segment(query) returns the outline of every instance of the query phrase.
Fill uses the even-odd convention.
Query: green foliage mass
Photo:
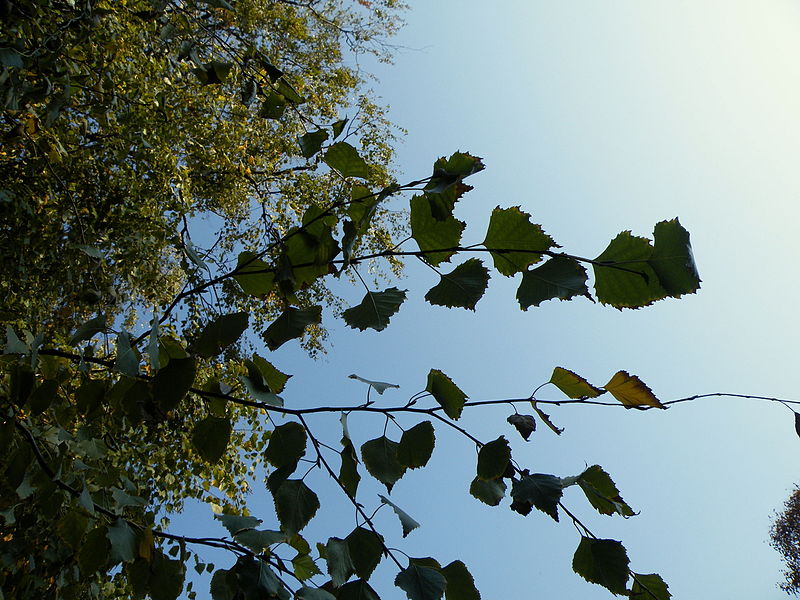
[[[491,507],[506,504],[523,516],[538,510],[559,521],[563,489],[576,484],[600,515],[634,516],[608,473],[596,465],[570,478],[531,472],[513,460],[513,445],[505,436],[483,442],[457,423],[465,410],[490,403],[515,405],[509,422],[526,441],[540,422],[561,433],[532,397],[521,400],[472,401],[449,376],[432,367],[425,389],[399,407],[379,408],[369,398],[397,385],[350,376],[366,385],[367,402],[349,408],[294,407],[281,396],[291,376],[256,351],[304,339],[311,351],[319,348],[327,319],[341,317],[352,329],[383,331],[409,297],[406,291],[362,279],[363,265],[394,272],[404,256],[418,257],[439,275],[425,297],[429,304],[474,310],[494,274],[521,278],[517,298],[522,308],[583,297],[619,308],[636,308],[699,289],[688,234],[676,219],[656,224],[653,242],[624,231],[594,260],[567,253],[520,207],[494,209],[483,241],[463,242],[464,224],[454,216],[459,200],[472,189],[463,181],[483,169],[482,159],[463,151],[435,160],[431,174],[401,185],[390,176],[392,128],[363,90],[363,81],[345,56],[368,51],[386,59],[384,40],[398,24],[396,1],[124,1],[26,1],[2,3],[0,94],[6,130],[0,157],[0,265],[3,281],[14,281],[1,306],[6,341],[0,363],[0,583],[7,598],[195,598],[187,567],[212,573],[210,595],[215,600],[246,598],[379,599],[369,580],[382,560],[397,566],[396,585],[413,600],[481,598],[464,562],[402,557],[373,524],[373,510],[386,506],[397,516],[404,538],[421,525],[390,498],[366,499],[358,486],[366,473],[391,491],[409,470],[426,467],[437,446],[437,427],[457,431],[478,456],[470,494]],[[670,597],[659,575],[636,575],[621,542],[594,537],[586,526],[568,513],[582,533],[572,566],[584,579],[630,597]],[[642,410],[665,407],[639,378],[620,370],[602,388],[559,366],[550,381],[574,404],[609,393],[609,403]],[[358,514],[358,524],[312,543],[302,534],[328,498],[318,495],[301,463],[331,479]],[[190,538],[170,529],[170,519],[190,498],[210,504],[229,536]],[[385,422],[402,413],[419,419],[397,439],[384,432],[348,431],[347,413],[368,413]],[[246,504],[260,468],[278,520],[264,529]],[[366,288],[362,302],[346,310],[328,285],[341,276]],[[341,450],[308,423],[311,413],[342,419]],[[205,564],[202,551],[210,546],[231,552],[225,568]],[[201,223],[215,227],[217,239],[192,241],[191,229]],[[535,415],[519,414],[515,406],[531,405]],[[406,199],[408,210],[389,210]]]

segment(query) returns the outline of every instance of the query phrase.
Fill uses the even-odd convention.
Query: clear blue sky
[[[482,1],[413,2],[394,67],[364,65],[381,77],[374,89],[392,106],[391,118],[410,132],[398,152],[402,179],[427,175],[434,158],[461,149],[484,157],[488,170],[469,181],[476,187],[460,204],[456,215],[469,224],[465,240],[481,241],[493,207],[521,205],[570,253],[595,257],[620,230],[648,236],[657,221],[678,216],[690,232],[703,286],[697,295],[625,313],[586,301],[554,302],[521,313],[514,299],[517,281],[495,274],[475,313],[430,307],[421,298],[435,281],[430,272],[413,265],[399,287],[410,289],[409,300],[386,331],[361,333],[334,325],[330,353],[316,364],[288,344],[269,358],[295,376],[283,397],[290,406],[361,401],[363,390],[348,374],[398,383],[379,400],[394,405],[424,387],[429,368],[445,370],[473,400],[523,396],[548,379],[554,365],[567,366],[602,386],[618,368],[639,375],[663,401],[709,391],[797,397],[796,311],[800,177],[800,4],[794,2],[702,1],[506,2],[496,8]],[[513,441],[517,462],[533,470],[567,477],[596,462],[612,475],[626,500],[642,514],[628,520],[594,515],[578,491],[570,488],[564,500],[600,536],[624,541],[636,572],[663,574],[675,598],[778,599],[779,558],[768,546],[769,521],[798,479],[800,447],[791,413],[780,405],[733,399],[709,399],[658,412],[562,407],[549,412],[566,431],[559,439],[542,427],[526,445],[504,421],[511,409],[475,409],[464,420],[485,441],[503,434]],[[393,536],[390,543],[413,556],[434,556],[444,563],[459,557],[470,567],[485,598],[611,598],[607,590],[585,582],[570,569],[578,534],[567,520],[557,524],[538,512],[523,518],[504,506],[492,509],[469,497],[467,489],[475,471],[475,449],[466,441],[437,428],[437,448],[430,467],[404,476],[391,497],[423,525],[403,541],[394,514],[381,510],[377,521]],[[352,527],[351,510],[323,510],[306,532],[345,536]],[[351,419],[351,428],[359,443],[381,434],[383,421]],[[384,600],[403,599],[387,560],[380,571]],[[253,507],[258,516],[269,516],[268,494],[256,491]],[[362,502],[374,508],[380,488],[364,483]],[[338,442],[338,423],[318,421],[329,442]],[[363,291],[346,291],[355,304]]]

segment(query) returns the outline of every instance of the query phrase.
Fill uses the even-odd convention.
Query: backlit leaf
[[[659,574],[645,574],[647,575],[634,574],[633,584],[630,595],[631,600],[670,600],[672,596],[668,589],[668,587]]]
[[[292,559],[292,564],[295,577],[301,581],[305,581],[316,575],[321,573],[321,572],[309,554],[299,554]]]
[[[476,304],[484,294],[487,288],[490,276],[488,271],[481,261],[475,257],[464,262],[449,273],[441,274],[440,282],[428,291],[425,298],[430,304],[451,307],[459,307],[474,310]]]
[[[676,218],[669,221],[663,221],[656,224],[654,231],[654,249],[649,263],[657,275],[661,285],[671,297],[675,297],[696,292],[700,286],[700,280],[693,255],[688,231],[680,225]]]
[[[301,309],[290,307],[283,312],[267,329],[262,336],[267,345],[270,350],[275,350],[288,341],[302,336],[306,328],[310,325],[320,323],[322,310],[321,306],[313,306],[309,308]]]
[[[116,349],[115,370],[125,375],[133,377],[138,376],[139,366],[139,357],[135,349],[131,347],[130,333],[123,331],[118,334],[116,342]]]
[[[274,428],[265,452],[265,457],[274,467],[282,467],[296,462],[305,454],[307,439],[306,429],[299,423],[291,421]]]
[[[583,537],[573,557],[573,570],[589,582],[601,585],[613,593],[620,595],[625,595],[629,576],[629,560],[625,549],[619,541],[607,539],[598,539]]]
[[[138,555],[138,541],[135,531],[122,519],[118,519],[108,526],[107,536],[111,544],[111,550],[110,557],[113,562],[132,562]]]
[[[456,219],[451,215],[444,219],[436,219],[432,214],[429,199],[424,195],[415,195],[410,202],[411,210],[410,217],[411,235],[417,243],[420,250],[427,253],[423,256],[427,262],[435,266],[448,260],[456,251],[436,252],[431,253],[428,251],[458,247],[460,243],[462,234],[467,224]]]
[[[398,459],[403,466],[413,469],[426,466],[432,454],[435,443],[435,435],[433,426],[430,421],[422,421],[413,427],[403,432],[398,448]]]
[[[106,319],[106,315],[98,315],[80,326],[73,334],[69,342],[69,346],[75,346],[81,342],[90,339],[96,334],[105,332],[107,330]]]
[[[519,206],[506,209],[496,207],[492,213],[487,233],[483,245],[490,250],[494,263],[495,268],[502,274],[508,276],[525,270],[529,265],[538,263],[542,258],[542,254],[535,251],[546,251],[553,247],[557,246],[550,236],[544,233],[540,225],[531,223],[529,214],[521,211]]]
[[[337,597],[325,590],[320,588],[312,588],[303,586],[297,591],[296,596],[299,600],[337,600]]]
[[[433,368],[428,374],[426,389],[443,408],[445,413],[452,419],[457,420],[460,418],[467,396],[450,378],[441,371]]]
[[[654,395],[648,386],[641,381],[637,376],[633,376],[624,371],[618,371],[604,387],[609,392],[620,402],[628,408],[640,408],[646,406],[665,409],[666,408]]]
[[[618,514],[628,517],[635,514],[629,505],[624,501],[610,476],[598,465],[593,465],[578,476],[577,483],[583,491],[590,503],[599,513],[607,515]]]
[[[348,143],[341,141],[330,146],[323,157],[323,160],[328,166],[337,171],[344,177],[352,177],[369,178],[369,168],[367,164],[354,147]]]
[[[511,451],[508,442],[504,436],[500,436],[499,438],[483,445],[478,452],[477,467],[477,473],[478,477],[486,481],[494,480],[502,476],[505,472],[511,459]]]
[[[577,261],[564,257],[556,257],[549,260],[540,266],[524,272],[516,296],[523,311],[527,310],[531,305],[538,306],[543,302],[551,299],[570,300],[577,296],[584,296],[592,300],[586,285],[587,277],[586,271]]]
[[[183,560],[173,560],[168,558],[162,552],[158,552],[153,556],[149,586],[149,592],[152,600],[176,600],[183,590],[183,586],[185,574],[185,566]]]
[[[407,468],[398,461],[398,443],[390,440],[385,435],[362,444],[361,448],[362,460],[369,473],[379,481],[384,484],[389,492],[397,481],[402,477]]]
[[[301,480],[287,480],[281,484],[279,488],[273,492],[273,496],[277,515],[283,529],[291,534],[301,531],[315,515],[320,506],[317,495]]]
[[[531,403],[532,407],[540,418],[552,431],[560,436],[564,429],[560,428],[555,425],[550,418],[550,416],[539,409],[535,400],[532,400]]]
[[[310,158],[320,150],[323,144],[328,138],[328,133],[324,130],[318,130],[310,132],[298,137],[298,140],[302,156],[306,158]]]
[[[648,261],[653,257],[653,247],[648,239],[632,235],[630,231],[624,231],[614,238],[604,252],[596,258],[593,267],[595,274],[595,289],[597,297],[602,303],[618,308],[637,308],[649,305],[667,296],[667,292],[661,286],[657,275]],[[601,262],[607,262],[616,266],[601,266]]]
[[[342,317],[349,326],[363,331],[370,327],[379,332],[388,326],[390,317],[398,311],[400,306],[406,300],[406,290],[399,290],[396,286],[381,292],[374,292],[368,291],[359,305],[345,310]]]
[[[357,576],[365,580],[368,580],[381,560],[384,550],[383,539],[378,535],[372,531],[363,527],[356,527],[345,539],[348,545],[350,556]]]
[[[552,517],[555,521],[559,521],[558,512],[558,503],[562,495],[562,484],[560,478],[547,474],[523,475],[519,480],[513,482],[511,495],[515,502],[529,504]]]
[[[420,527],[420,524],[404,511],[384,496],[382,495],[378,495],[381,501],[392,508],[398,517],[401,523],[404,538],[413,530]]]
[[[179,359],[170,359],[166,366],[158,371],[151,383],[153,398],[159,408],[165,413],[174,410],[184,398],[193,384],[196,376],[196,363],[193,357]]]
[[[528,441],[531,434],[536,430],[536,422],[533,416],[529,415],[523,415],[515,413],[507,418],[507,421],[516,428],[524,440]]]
[[[489,480],[484,480],[476,476],[470,486],[470,494],[477,499],[490,506],[495,506],[499,505],[505,495],[506,485],[501,478]]]
[[[346,541],[338,538],[333,537],[328,539],[325,549],[325,554],[328,573],[331,577],[332,582],[335,587],[341,587],[355,572],[354,566],[351,559],[348,545]]]
[[[405,591],[407,596],[411,600],[438,600],[442,598],[447,584],[445,577],[436,569],[411,563],[407,568],[402,570],[395,578],[395,585]]]
[[[549,382],[555,385],[567,396],[574,399],[599,397],[605,390],[595,387],[582,377],[571,371],[560,367],[555,367]]]
[[[224,455],[231,436],[232,428],[230,420],[226,418],[219,418],[212,416],[208,416],[195,425],[192,436],[192,444],[195,449],[202,459],[209,463],[216,463]]]
[[[268,294],[274,288],[275,275],[269,264],[260,259],[253,252],[245,251],[238,255],[237,266],[234,277],[235,280],[246,294],[258,297],[262,297]]]
[[[236,342],[248,326],[249,316],[248,312],[239,312],[221,316],[205,326],[203,330],[192,346],[195,353],[202,357],[209,358],[217,355],[230,345]]]
[[[337,600],[380,600],[380,599],[376,592],[371,588],[367,582],[361,579],[360,579],[347,583],[340,588],[336,596]]]
[[[445,566],[441,570],[442,575],[445,577],[447,584],[445,595],[446,600],[480,600],[481,596],[476,587],[472,576],[464,563],[460,560],[456,560]]]

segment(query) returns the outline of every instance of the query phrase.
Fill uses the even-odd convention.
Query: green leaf
[[[407,568],[402,570],[395,578],[395,585],[405,591],[407,596],[411,600],[438,600],[442,598],[447,584],[445,577],[439,572],[432,568],[411,563]]]
[[[270,530],[264,530],[246,529],[235,534],[234,539],[239,543],[245,546],[254,552],[261,553],[272,545],[277,543],[286,541],[286,534],[281,532]]]
[[[381,396],[387,389],[398,389],[401,387],[395,384],[370,380],[366,379],[354,374],[350,374],[348,378],[357,380],[361,382],[365,383],[369,385]]]
[[[450,378],[441,371],[433,368],[429,373],[427,381],[426,389],[443,408],[445,413],[450,418],[456,420],[460,418],[467,396]]]
[[[257,354],[253,354],[252,363],[261,375],[264,381],[271,391],[277,394],[283,391],[287,382],[292,376],[282,372],[265,359]]]
[[[94,516],[95,514],[95,508],[94,503],[87,486],[84,483],[82,491],[78,499],[79,504],[90,514]],[[12,483],[12,487],[15,487]]]
[[[123,331],[118,334],[116,342],[116,349],[115,370],[125,375],[136,377],[139,371],[139,357],[135,349],[132,348],[130,342],[130,333]]]
[[[307,439],[306,429],[299,423],[291,421],[274,428],[264,455],[268,462],[276,467],[283,467],[296,462],[305,454]]]
[[[605,390],[595,387],[582,377],[571,371],[560,367],[555,367],[549,382],[553,384],[570,398],[576,399],[597,397],[606,392]]]
[[[634,600],[670,600],[672,596],[668,589],[668,587],[659,574],[648,574],[646,575],[634,574],[633,586],[629,597]]]
[[[24,69],[24,63],[21,54],[12,48],[4,47],[0,49],[0,64],[1,64],[7,67],[12,67],[18,69]]]
[[[148,354],[151,370],[158,371],[161,367],[159,356],[159,343],[158,339],[159,333],[159,321],[156,314],[154,314],[151,324],[151,329],[148,344]]]
[[[125,520],[119,518],[107,528],[107,537],[111,544],[111,550],[110,557],[113,563],[124,562],[132,562],[138,555],[139,542],[134,531]]]
[[[337,597],[325,590],[320,588],[312,588],[303,586],[296,593],[297,598],[301,600],[337,600]]]
[[[302,530],[315,515],[320,506],[317,495],[301,480],[287,480],[281,484],[279,488],[273,492],[273,496],[277,515],[283,530],[290,534],[295,534]]]
[[[604,387],[609,392],[620,402],[628,408],[638,408],[649,407],[666,409],[666,406],[661,403],[654,395],[649,387],[645,384],[635,375],[631,375],[625,371],[618,371]]]
[[[249,316],[248,312],[239,312],[222,316],[207,324],[193,345],[193,351],[201,357],[208,358],[218,355],[226,348],[236,342],[248,326]]]
[[[507,469],[511,458],[511,450],[507,441],[503,435],[495,440],[485,444],[481,447],[478,453],[477,466],[477,476],[485,481],[494,480],[503,476]]]
[[[649,240],[632,235],[630,231],[624,231],[615,238],[601,255],[596,258],[593,266],[595,274],[595,289],[597,297],[601,302],[619,309],[626,308],[637,308],[649,305],[667,296],[667,292],[661,286],[657,275],[648,261],[652,258],[653,248]],[[603,266],[598,263],[608,262],[617,266]]]
[[[91,319],[76,329],[69,341],[69,346],[76,346],[82,342],[90,339],[95,335],[99,333],[104,333],[107,331],[105,315],[99,315]]]
[[[179,359],[170,359],[166,366],[159,370],[153,379],[151,385],[153,398],[160,410],[166,413],[176,409],[193,385],[196,375],[197,367],[194,357]]]
[[[546,474],[523,475],[519,480],[513,482],[511,495],[515,503],[533,506],[552,517],[555,521],[559,521],[558,510],[558,503],[562,497],[563,488],[560,478]]]
[[[183,590],[183,586],[185,575],[185,566],[182,560],[172,560],[160,552],[156,552],[153,557],[152,564],[152,571],[149,582],[150,594],[152,600],[176,600]]]
[[[215,514],[214,517],[222,523],[232,536],[235,536],[241,532],[248,530],[253,529],[262,523],[261,520],[251,516],[243,516],[227,514]]]
[[[340,454],[341,464],[339,475],[339,480],[347,493],[351,498],[355,498],[357,491],[358,485],[361,479],[357,469],[358,458],[355,448],[349,438],[343,437],[342,441],[343,449]]]
[[[435,438],[434,427],[430,421],[422,421],[413,427],[403,432],[398,448],[397,454],[399,462],[405,467],[413,469],[423,467],[427,464],[432,454],[435,443]]]
[[[384,549],[383,538],[371,530],[361,527],[356,527],[345,539],[348,545],[350,555],[356,575],[364,580],[368,580],[381,560]]]
[[[258,91],[258,86],[256,82],[253,78],[248,78],[243,81],[240,93],[242,103],[246,106],[250,106],[256,99]]]
[[[192,444],[195,449],[203,460],[212,464],[218,462],[225,453],[231,436],[232,428],[230,420],[226,418],[219,418],[212,416],[208,416],[195,425],[192,436]]]
[[[233,64],[214,60],[204,64],[202,68],[198,67],[193,71],[203,85],[220,84],[224,82],[232,70]]]
[[[430,180],[425,186],[425,190],[434,193],[441,193],[459,184],[463,179],[484,169],[484,166],[481,158],[466,153],[456,152],[448,158],[439,158],[434,164],[433,174]]]
[[[322,306],[314,306],[306,309],[301,309],[290,307],[283,312],[267,329],[262,336],[269,349],[273,351],[288,341],[302,336],[306,328],[310,325],[320,323]]]
[[[501,479],[484,480],[476,476],[470,486],[470,495],[490,506],[495,506],[499,505],[505,495],[506,485]]]
[[[330,146],[323,157],[323,161],[330,167],[338,172],[344,177],[357,177],[367,179],[369,178],[369,168],[367,164],[355,148],[346,142],[341,141]]]
[[[28,404],[33,415],[38,415],[48,409],[56,398],[59,386],[58,381],[49,379],[43,381],[40,385],[35,388],[28,398]],[[81,410],[77,403],[76,397],[76,409]],[[103,391],[105,393],[105,387],[103,386]]]
[[[694,259],[688,231],[681,226],[677,218],[667,221],[663,221],[656,224],[654,232],[654,249],[649,263],[655,272],[661,285],[668,294],[673,297],[694,293],[699,289],[701,282]]]
[[[316,575],[321,573],[321,572],[309,554],[299,554],[292,559],[292,564],[295,577],[301,581],[305,581]]]
[[[327,570],[335,587],[340,587],[356,572],[350,556],[348,543],[342,539],[333,537],[328,539],[325,549],[326,553]]]
[[[535,400],[532,400],[531,403],[532,407],[539,417],[555,434],[560,435],[565,430],[556,426],[552,421],[549,415],[545,413],[540,409],[539,409]]]
[[[111,545],[107,536],[108,529],[104,526],[99,526],[88,533],[85,537],[77,556],[82,575],[86,576],[105,570],[108,564]]]
[[[105,382],[101,380],[85,379],[75,393],[75,406],[79,413],[86,415],[92,414],[95,410],[103,401],[107,392]],[[33,404],[33,398],[32,396],[29,403]]]
[[[536,430],[536,422],[533,416],[515,413],[507,418],[508,423],[515,427],[525,441],[529,441],[530,435]]]
[[[282,117],[288,104],[287,99],[282,95],[276,92],[272,91],[267,95],[260,108],[258,114],[259,117],[267,119],[278,119]]]
[[[56,529],[60,537],[74,550],[78,550],[89,523],[89,519],[79,510],[74,509],[65,514],[59,521]]]
[[[368,290],[360,304],[344,311],[343,318],[349,327],[363,331],[370,327],[379,332],[388,326],[390,317],[398,311],[400,306],[406,300],[406,290],[399,290],[396,286],[381,292],[372,292]]]
[[[503,275],[510,276],[525,270],[529,265],[538,263],[542,258],[542,254],[536,251],[547,251],[551,248],[557,246],[550,236],[544,233],[540,225],[531,223],[530,214],[523,212],[518,206],[505,209],[496,206],[492,214],[486,236],[483,245],[490,250],[495,268]]]
[[[403,536],[404,538],[413,530],[420,527],[420,524],[404,511],[384,496],[379,494],[379,497],[382,502],[392,508],[400,520],[403,531]]]
[[[399,462],[397,453],[399,444],[384,436],[365,442],[361,447],[362,460],[369,473],[379,481],[384,484],[389,492],[397,481],[404,475],[406,468]]]
[[[321,149],[322,145],[328,138],[328,133],[324,130],[315,130],[317,131],[310,132],[298,137],[298,140],[302,156],[308,159],[315,155]]]
[[[6,345],[4,349],[4,354],[27,354],[30,350],[29,346],[20,340],[12,327],[6,325]],[[70,345],[75,345],[71,343]]]
[[[256,400],[263,403],[275,406],[283,406],[283,399],[275,393],[272,392],[272,388],[267,383],[264,373],[266,369],[265,365],[253,361],[245,360],[244,363],[248,370],[248,375],[239,377],[244,384],[249,394]],[[269,364],[265,360],[261,359],[264,363]],[[261,358],[254,354],[254,358]]]
[[[479,259],[473,258],[464,262],[449,273],[441,274],[441,281],[427,292],[425,298],[430,304],[451,307],[459,307],[474,310],[476,304],[484,294],[487,288],[490,276],[488,271]]]
[[[606,515],[619,514],[626,517],[635,516],[634,510],[624,501],[610,476],[598,465],[593,465],[578,476],[577,483],[583,491],[592,506],[600,513]]]
[[[524,272],[516,296],[522,310],[526,310],[531,306],[539,306],[542,302],[557,298],[561,300],[570,300],[577,296],[584,296],[593,301],[586,285],[587,277],[586,270],[575,260],[563,257],[555,257],[536,268]]]
[[[415,195],[410,202],[410,217],[411,235],[418,245],[420,250],[426,253],[423,258],[432,265],[436,266],[442,262],[448,261],[451,256],[455,254],[455,250],[427,253],[432,250],[437,250],[458,247],[461,241],[461,236],[467,224],[456,219],[451,215],[443,219],[437,219],[433,216],[429,199],[424,195]]]
[[[335,139],[339,137],[343,131],[349,119],[345,118],[335,122],[330,125],[332,129],[334,138]]]
[[[237,267],[233,277],[245,293],[257,297],[266,297],[272,290],[274,286],[275,275],[270,266],[265,261],[258,259],[255,253],[249,251],[245,251],[238,254]]]
[[[286,100],[293,104],[301,104],[305,102],[305,100],[286,79],[285,77],[281,77],[276,83],[277,91],[279,94],[286,98]]]
[[[619,541],[604,539],[596,539],[583,537],[573,557],[573,570],[589,582],[601,585],[613,593],[620,595],[625,595],[629,576],[629,560],[625,549]]]
[[[463,562],[459,560],[456,560],[440,569],[446,580],[447,584],[445,595],[446,600],[480,600],[481,596],[476,587],[472,576]]]

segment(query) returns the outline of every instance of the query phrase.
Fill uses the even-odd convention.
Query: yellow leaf
[[[147,528],[142,531],[138,552],[139,556],[149,562],[151,560],[154,543],[154,537],[151,528]]]
[[[667,409],[654,395],[649,387],[645,384],[635,375],[631,375],[625,371],[618,371],[604,387],[609,392],[627,408],[636,408],[649,407]]]

